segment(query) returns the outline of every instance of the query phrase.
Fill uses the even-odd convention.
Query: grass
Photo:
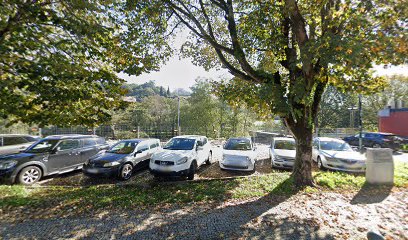
[[[0,209],[11,209],[22,206],[26,206],[63,212],[73,208],[78,212],[110,208],[141,208],[151,206],[160,206],[177,203],[181,204],[199,202],[221,201],[231,199],[246,199],[265,196],[269,194],[290,195],[296,192],[293,186],[293,182],[289,172],[275,172],[270,174],[231,180],[220,180],[193,182],[182,182],[170,184],[154,184],[150,187],[134,186],[110,186],[75,187],[71,188],[61,187],[34,188],[17,185],[9,186],[0,186]],[[327,191],[358,190],[364,185],[365,179],[364,175],[358,175],[327,171],[314,173],[314,177],[317,184]],[[408,188],[408,164],[398,163],[395,169],[395,187]],[[310,188],[306,191],[316,191]]]

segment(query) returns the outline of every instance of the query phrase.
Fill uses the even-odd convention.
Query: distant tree
[[[408,76],[400,75],[393,75],[391,76],[387,76],[386,79],[387,85],[384,90],[380,92],[375,94],[367,95],[363,96],[363,125],[365,129],[370,130],[378,130],[378,112],[382,109],[386,108],[391,102],[401,100],[405,105],[405,107],[408,107]]]
[[[325,91],[322,97],[322,102],[321,100],[318,116],[318,124],[319,128],[348,128],[352,126],[356,128],[358,127],[357,123],[358,123],[357,103],[358,99],[356,94],[344,93],[338,90],[334,86],[329,86]],[[350,119],[351,112],[350,112],[349,108],[355,108],[354,113],[354,119]],[[349,121],[353,121],[352,123]]]
[[[166,96],[168,97],[172,96],[171,95],[169,87],[167,89]]]
[[[165,96],[165,94],[162,86],[160,86],[160,90],[159,95],[161,96]]]

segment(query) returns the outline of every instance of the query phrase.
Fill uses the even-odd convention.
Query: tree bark
[[[309,124],[308,121],[295,123],[290,121],[286,121],[286,123],[295,138],[296,142],[296,154],[294,166],[292,174],[294,181],[296,187],[315,186],[315,184],[312,175],[312,154],[313,132],[313,123]]]

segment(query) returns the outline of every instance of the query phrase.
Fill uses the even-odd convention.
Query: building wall
[[[405,109],[390,109],[388,116],[380,114],[379,121],[379,130],[382,132],[387,132],[397,134],[397,135],[408,136],[408,108],[403,108]]]

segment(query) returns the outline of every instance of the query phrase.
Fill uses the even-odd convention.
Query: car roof
[[[173,138],[185,138],[194,139],[205,138],[205,136],[195,135],[179,135],[181,136],[177,136]]]
[[[335,138],[325,137],[318,137],[314,139],[317,139],[315,140],[326,141],[332,141],[343,142],[343,140]]]
[[[274,137],[274,140],[284,140],[291,141],[295,141],[295,139],[290,137]]]
[[[51,135],[44,138],[47,139],[53,139],[57,140],[64,139],[74,139],[91,138],[100,138],[99,136],[95,135],[89,135],[73,134],[67,134],[63,135]]]
[[[136,138],[134,139],[123,139],[119,141],[131,141],[135,142],[150,141],[156,141],[160,139],[150,138]]]
[[[367,135],[367,133],[369,134],[373,134],[388,135],[396,135],[392,133],[382,132],[366,132]]]
[[[234,137],[232,138],[227,139],[229,140],[251,140],[251,138],[249,137]]]

